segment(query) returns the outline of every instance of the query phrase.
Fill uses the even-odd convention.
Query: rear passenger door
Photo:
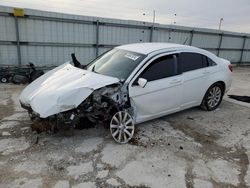
[[[204,73],[205,75],[206,73],[207,78],[209,78],[213,77],[215,73],[216,73],[220,70],[216,67],[218,65],[211,59],[209,57],[203,56]],[[211,79],[208,79],[207,82],[209,85],[209,86],[211,85],[210,80]],[[212,78],[211,80],[213,80]]]
[[[204,55],[198,53],[188,52],[184,52],[179,54],[178,58],[178,62],[179,72],[182,73],[183,77],[183,93],[181,103],[181,108],[183,109],[198,105],[200,104],[205,92],[207,88],[206,84],[207,70],[205,69],[206,65],[204,63]]]

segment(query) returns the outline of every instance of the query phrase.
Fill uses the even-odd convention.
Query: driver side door
[[[173,54],[171,55],[162,55],[154,58],[147,62],[132,80],[129,86],[129,94],[131,103],[135,108],[135,115],[137,123],[145,121],[165,115],[179,110],[180,108],[181,95],[182,79],[182,75],[179,75],[177,70],[177,56]],[[139,86],[138,82],[139,77],[147,80],[145,87]]]

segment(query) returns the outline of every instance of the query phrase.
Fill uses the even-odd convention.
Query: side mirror
[[[147,82],[147,80],[143,78],[139,78],[138,81],[139,86],[143,88],[146,86]]]

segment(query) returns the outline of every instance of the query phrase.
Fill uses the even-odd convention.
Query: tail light
[[[232,64],[229,64],[228,67],[231,72],[233,72],[233,68]]]

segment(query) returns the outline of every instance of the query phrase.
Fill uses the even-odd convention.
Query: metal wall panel
[[[235,63],[239,62],[241,54],[241,51],[232,51],[220,50],[220,54],[219,56],[223,58],[227,59],[232,62]]]
[[[0,45],[0,65],[16,65],[17,63],[17,55],[16,46],[14,45]]]
[[[242,62],[250,62],[250,51],[246,51],[243,53]]]
[[[217,48],[218,46],[219,41],[220,37],[219,35],[214,35],[204,34],[194,33],[192,43],[192,45],[197,47],[204,48]]]
[[[14,41],[16,40],[15,25],[14,18],[10,17],[1,17],[0,15],[0,40],[7,41]]]
[[[154,42],[167,42],[191,45],[206,49],[219,56],[230,60],[235,63],[241,60],[246,63],[250,63],[250,51],[246,51],[250,48],[250,35],[246,34],[199,28],[194,28],[171,25],[162,25],[156,23],[152,30],[152,23],[136,21],[101,18],[66,14],[25,9],[26,17],[19,17],[18,21],[21,56],[21,63],[26,64],[30,61],[32,61],[40,66],[59,65],[70,59],[70,55],[73,51],[82,63],[87,63],[104,52],[117,45],[142,42],[150,42],[150,38]],[[13,65],[18,65],[17,51],[18,47],[17,43],[15,21],[14,17],[12,16],[13,8],[0,6],[0,65],[6,64]],[[242,49],[244,43],[244,51]],[[221,36],[223,37],[220,43]],[[243,37],[246,37],[245,42]]]
[[[40,66],[44,66],[59,65],[71,60],[71,53],[75,53],[78,60],[84,64],[85,64],[91,61],[95,55],[95,51],[93,48],[81,47],[59,47],[39,46],[22,46],[21,49],[22,58],[23,64],[28,64],[28,62],[32,62]]]
[[[245,46],[244,49],[250,49],[250,38],[247,38],[245,42]]]
[[[153,41],[160,42],[169,42],[170,35],[170,31],[168,30],[157,30],[156,35],[154,36],[158,36],[154,38],[157,38]]]
[[[99,43],[101,44],[116,45],[132,43],[147,42],[149,42],[150,34],[150,30],[131,28],[118,27],[104,26],[100,26],[99,29]]]
[[[20,41],[35,42],[43,42],[66,43],[80,43],[93,44],[95,41],[95,26],[93,25],[87,25],[75,23],[67,23],[63,22],[47,21],[42,20],[26,19],[20,19],[19,21]]]
[[[190,39],[190,35],[192,34],[186,32],[170,31],[169,34],[169,41],[167,42],[174,43],[182,44],[186,43],[184,44],[189,44]]]
[[[156,42],[166,42],[175,43],[184,44],[185,41],[185,44],[189,44],[190,43],[191,35],[189,32],[185,32],[175,31],[167,30],[159,29],[161,30],[157,31],[157,35],[156,33],[157,38]]]
[[[235,37],[227,36],[223,36],[221,47],[224,48],[230,48],[241,49],[243,45],[243,37]]]

